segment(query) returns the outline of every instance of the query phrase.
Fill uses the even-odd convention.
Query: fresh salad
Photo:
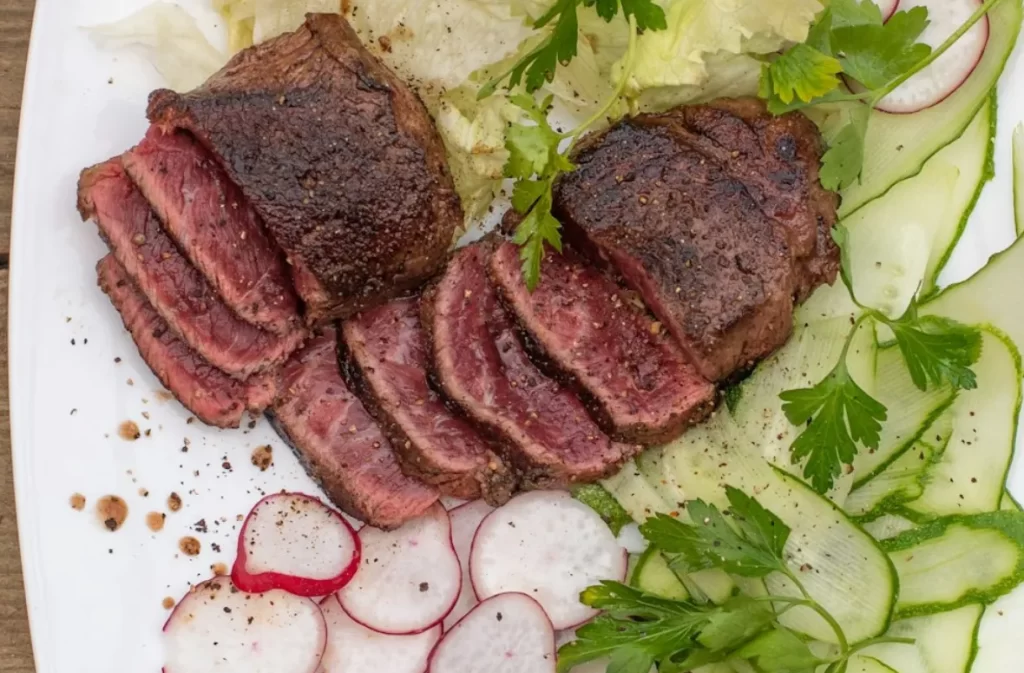
[[[821,167],[822,186],[841,195],[840,220],[832,234],[842,253],[842,282],[820,289],[798,310],[790,342],[727,390],[715,416],[665,446],[648,450],[601,486],[520,495],[496,510],[480,501],[433,511],[396,531],[359,529],[314,497],[274,494],[256,505],[242,530],[233,574],[197,585],[182,599],[164,628],[168,673],[218,671],[446,673],[571,671],[743,673],[990,673],[1023,665],[1014,642],[979,642],[979,624],[1004,614],[989,607],[1024,581],[1024,514],[1006,488],[1022,395],[1024,243],[1019,239],[964,282],[942,287],[941,275],[995,166],[996,86],[1022,26],[1022,0],[343,0],[212,0],[226,25],[226,50],[211,44],[185,11],[160,1],[121,23],[89,29],[104,46],[143,48],[172,87],[190,88],[221,67],[230,53],[298,26],[307,11],[343,11],[367,46],[416,88],[439,126],[466,214],[467,237],[493,225],[507,203],[517,213],[514,237],[528,287],[541,283],[541,259],[562,246],[560,224],[551,213],[553,181],[574,167],[568,155],[582,135],[631,114],[724,96],[759,95],[774,115],[800,110],[818,125],[828,146]],[[1024,133],[1013,136],[1016,220],[990,224],[1024,230]]]

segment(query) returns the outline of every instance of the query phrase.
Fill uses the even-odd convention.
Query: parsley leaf
[[[822,158],[822,166],[820,170],[820,181],[825,188],[832,191],[837,191],[846,187],[855,182],[861,173],[864,157],[864,144],[871,110],[865,106],[856,106],[849,111],[849,121],[837,134]]]
[[[815,656],[806,642],[791,631],[782,627],[766,632],[747,644],[738,651],[738,656],[751,660],[758,670],[767,673],[781,673],[812,672],[820,665],[828,662]]]
[[[545,243],[561,253],[560,223],[551,215],[551,195],[549,182],[547,190],[526,215],[516,228],[513,239],[520,248],[519,252],[523,277],[528,289],[532,291],[539,282],[541,263],[545,255]]]
[[[837,25],[837,7],[833,5],[833,15],[832,48],[839,55],[842,71],[869,89],[879,89],[898,77],[929,56],[931,49],[929,45],[916,42],[928,23],[928,10],[924,7],[916,7],[895,13],[884,25],[879,14],[877,23],[866,23],[858,25]],[[857,4],[859,8],[871,3],[859,3],[852,0],[843,0],[839,5]]]
[[[837,74],[844,71],[840,61],[806,44],[798,44],[767,66],[772,91],[783,103],[788,104],[796,98],[805,101],[827,94],[839,85]]]
[[[973,389],[977,387],[976,377],[970,366],[977,362],[981,355],[982,338],[979,330],[947,318],[936,316],[918,317],[916,299],[911,304],[904,316],[896,320],[885,320],[886,324],[891,328],[913,381],[919,389],[926,390],[929,385],[939,386],[947,382],[957,389]]]
[[[869,448],[877,448],[880,440],[881,423],[888,417],[886,407],[870,396],[854,381],[845,364],[847,348],[857,330],[855,326],[851,331],[839,361],[833,369],[823,380],[813,387],[788,390],[779,395],[783,402],[782,409],[790,423],[796,426],[808,425],[791,445],[791,459],[795,463],[807,458],[803,473],[817,492],[824,493],[830,489],[842,470],[843,465],[851,464],[856,456],[858,442]]]

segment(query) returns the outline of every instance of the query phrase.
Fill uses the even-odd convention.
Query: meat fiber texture
[[[443,495],[470,500],[483,497],[493,504],[501,504],[510,497],[514,484],[510,471],[485,440],[461,414],[450,408],[428,380],[430,351],[427,336],[420,322],[418,297],[401,299],[363,312],[344,322],[343,345],[347,354],[349,381],[389,437],[405,472],[437,487]]]
[[[714,386],[698,374],[672,336],[641,307],[634,305],[614,280],[566,248],[563,254],[549,253],[542,262],[540,283],[531,293],[523,281],[517,247],[508,241],[500,245],[490,260],[490,273],[507,306],[517,317],[541,359],[576,389],[607,432],[622,441],[650,444],[666,442],[680,435],[690,424],[702,420],[714,405]]]
[[[589,416],[582,402],[569,390],[539,371],[529,358],[518,336],[515,322],[502,306],[486,270],[491,247],[490,242],[458,250],[442,278],[424,294],[422,301],[423,320],[431,336],[435,372],[446,395],[502,447],[503,457],[518,471],[523,488],[559,488],[575,483],[593,481],[614,473],[621,464],[636,453],[640,447],[612,441]]]
[[[834,281],[839,256],[829,232],[835,219],[835,200],[817,184],[818,140],[813,124],[798,115],[767,119],[760,103],[742,100],[678,109],[662,115],[640,115],[585,139],[572,157],[579,168],[558,181],[555,190],[555,213],[566,227],[568,237],[596,262],[614,265],[676,338],[701,375],[715,382],[749,367],[782,345],[791,333],[794,300],[803,299],[817,284]]]
[[[241,52],[202,86],[184,95],[161,89],[150,95],[148,118],[160,128],[188,130],[211,152],[260,217],[291,263],[298,293],[305,303],[307,321],[314,325],[351,314],[413,290],[442,269],[462,213],[445,160],[444,148],[423,104],[403,82],[366,51],[345,19],[333,14],[310,14],[301,28]]]
[[[273,419],[276,427],[292,447],[312,478],[318,482],[331,500],[345,512],[371,525],[386,529],[394,528],[424,513],[439,497],[438,490],[403,474],[390,443],[362,403],[348,388],[341,375],[337,354],[337,336],[334,328],[328,327],[283,366],[281,373],[281,392],[273,406]]]

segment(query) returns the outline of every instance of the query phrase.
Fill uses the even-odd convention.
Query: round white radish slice
[[[318,597],[336,592],[351,580],[359,566],[360,540],[348,522],[338,513],[314,497],[296,493],[278,493],[263,498],[251,510],[240,532],[236,559],[232,569],[232,580],[237,588],[247,592],[260,593],[274,589],[280,589],[299,596]]]
[[[179,602],[163,628],[165,655],[164,673],[223,673],[227,671],[244,671],[248,673],[313,673],[318,670],[327,640],[327,627],[321,610],[315,601],[278,590],[257,594],[242,593],[225,577],[216,577],[197,585]]]
[[[591,619],[598,612],[578,601],[582,590],[602,580],[624,580],[627,566],[627,555],[603,520],[590,507],[577,501],[564,491],[537,491],[519,495],[490,514],[481,524],[474,539],[470,562],[472,583],[477,596],[481,600],[507,592],[521,592],[537,600],[543,607],[556,629],[570,628]]]
[[[423,673],[426,669],[429,656],[443,633],[440,624],[416,635],[387,635],[370,630],[354,621],[343,609],[336,596],[329,596],[320,604],[327,624],[327,643],[319,673]]]
[[[353,619],[372,630],[387,634],[409,634],[422,632],[441,622],[450,613],[460,593],[462,573],[452,542],[449,516],[440,504],[435,504],[425,514],[395,530],[386,532],[367,526],[359,531],[362,547],[362,561],[354,579],[337,594],[343,607]]]
[[[554,631],[542,607],[527,595],[516,593],[505,593],[481,602],[451,629],[438,644],[431,656],[429,673],[554,673],[556,666],[556,656],[554,642]]]
[[[989,20],[986,15],[976,23],[943,54],[921,71],[917,73],[880,101],[877,109],[894,113],[912,113],[932,106],[942,101],[956,90],[966,81],[982,58],[989,36]],[[899,0],[898,11],[907,11],[915,7],[927,7],[929,23],[917,41],[930,45],[934,50],[954,33],[982,4],[982,0]]]
[[[495,509],[482,500],[467,503],[449,511],[452,528],[452,538],[454,547],[462,569],[463,577],[460,595],[455,606],[443,622],[445,630],[449,629],[478,603],[476,596],[473,590],[469,572],[470,564],[470,556],[473,538],[481,522]]]

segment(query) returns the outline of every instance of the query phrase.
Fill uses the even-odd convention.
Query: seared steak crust
[[[185,128],[210,150],[256,210],[293,265],[297,288],[306,305],[308,322],[317,323],[346,316],[412,290],[441,269],[463,215],[445,161],[444,148],[424,106],[405,84],[365,50],[348,24],[337,14],[310,14],[301,28],[241,52],[201,87],[184,95],[161,89],[151,94],[148,115],[152,122],[165,128]]]

